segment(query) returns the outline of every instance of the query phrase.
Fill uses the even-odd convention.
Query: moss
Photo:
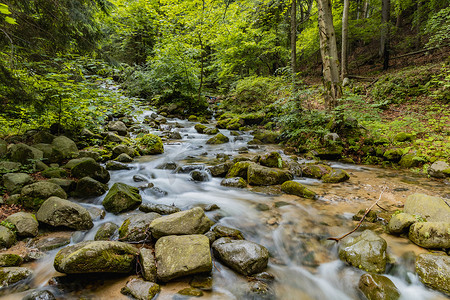
[[[119,230],[119,238],[123,238],[128,232],[129,231],[130,219],[126,219],[120,227]]]
[[[202,124],[196,124],[194,127],[195,130],[199,133],[203,133],[204,131],[204,130],[208,127]]]
[[[224,135],[220,133],[215,136],[209,139],[206,143],[207,144],[213,144],[213,145],[226,143],[229,142],[229,138]]]
[[[322,181],[326,183],[337,183],[345,181],[349,179],[350,177],[346,171],[342,170],[334,170],[331,172],[332,173],[326,174],[322,177]]]
[[[392,149],[386,150],[384,154],[383,153],[383,157],[390,161],[398,162],[401,158],[403,154],[403,150],[399,148],[394,148]]]
[[[319,179],[323,177],[323,176],[332,172],[332,168],[326,165],[320,164],[316,165],[308,165],[302,169],[302,175],[306,177],[317,178]]]
[[[138,139],[138,143],[141,147],[141,151],[143,155],[147,155],[160,154],[164,153],[164,147],[161,138],[153,134],[147,134],[142,137]]]
[[[249,161],[242,161],[236,163],[231,167],[226,176],[226,178],[241,177],[245,179],[247,178],[247,173],[249,165],[253,163]]]
[[[293,181],[285,181],[281,186],[281,190],[286,193],[288,194],[297,195],[297,196],[306,198],[313,199],[316,197],[316,193],[310,190],[301,184],[297,182]]]
[[[394,137],[394,141],[398,142],[402,142],[411,141],[413,138],[413,134],[403,132],[400,132]]]
[[[23,261],[23,260],[19,255],[10,253],[3,253],[5,254],[0,254],[0,266],[5,267],[17,266],[21,264]]]

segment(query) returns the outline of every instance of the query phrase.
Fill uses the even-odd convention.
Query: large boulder
[[[7,142],[2,139],[0,139],[0,158],[4,156],[5,154],[6,156],[7,150],[7,144],[8,146]]]
[[[400,298],[400,293],[395,285],[388,277],[380,275],[366,273],[360,277],[359,288],[368,300],[383,300],[387,299],[392,300],[396,300]]]
[[[6,221],[14,225],[16,230],[17,235],[21,237],[32,237],[37,236],[38,232],[38,226],[39,226],[38,222],[33,214],[25,212],[17,212],[7,217],[5,220]]]
[[[21,164],[29,164],[34,160],[38,160],[43,158],[43,152],[37,149],[22,143],[18,143],[20,144],[14,144],[9,147],[8,152],[11,161],[23,163]]]
[[[10,253],[1,253],[0,256],[0,267],[10,267],[19,266],[23,261],[22,257],[16,254]]]
[[[450,222],[418,222],[411,225],[409,232],[409,239],[416,244],[422,247],[427,248],[436,248],[443,249],[450,248]]]
[[[281,184],[285,182],[293,179],[293,175],[290,171],[286,170],[271,168],[266,167],[255,164],[250,164],[248,168],[247,176],[248,182],[251,185],[264,186]]]
[[[68,159],[75,158],[79,155],[79,152],[75,142],[68,138],[64,136],[61,136],[54,138],[52,142],[53,150],[52,155],[52,159],[50,159],[54,162],[57,162]]]
[[[150,225],[150,229],[153,237],[158,238],[169,235],[183,235],[202,234],[208,231],[212,227],[213,223],[204,213],[203,209],[197,207],[192,209],[184,211],[179,212],[158,218],[152,221]]]
[[[43,152],[43,159],[50,161],[53,153],[53,146],[50,144],[38,143],[40,144],[33,144],[32,147],[37,149]]]
[[[2,172],[8,173],[18,171],[22,164],[18,162],[6,161],[0,161],[0,170],[2,170]]]
[[[246,161],[239,161],[241,162],[236,162],[229,170],[226,176],[226,178],[241,177],[246,180],[249,166],[255,164],[254,162]]]
[[[444,178],[450,176],[450,165],[447,163],[443,161],[436,161],[429,167],[427,171],[430,176],[437,178]]]
[[[284,193],[289,194],[296,195],[300,197],[313,199],[317,196],[315,192],[310,190],[306,187],[298,182],[294,181],[286,181],[281,185],[281,189]]]
[[[128,218],[124,221],[119,229],[119,240],[126,242],[143,242],[150,241],[151,239],[150,225],[152,221],[161,216],[159,213],[146,213],[134,215]]]
[[[23,280],[30,280],[33,274],[33,271],[27,268],[23,267],[3,267],[5,268],[0,268],[0,288],[4,288]]]
[[[77,183],[76,184],[75,180],[67,179],[56,178],[52,178],[47,181],[50,182],[54,183],[58,185],[68,194],[76,189]]]
[[[116,232],[119,228],[119,226],[112,222],[106,222],[101,225],[97,231],[95,236],[94,239],[96,241],[108,241],[112,239],[112,238],[116,233]]]
[[[134,157],[139,154],[137,152],[133,147],[127,145],[121,144],[122,145],[115,146],[112,151],[112,158],[115,158],[122,154],[126,154],[131,157]]]
[[[264,247],[258,244],[249,241],[241,240],[233,240],[229,238],[220,238],[213,243],[212,247],[215,258],[216,257],[226,265],[241,274],[245,275],[249,275],[261,272],[266,268],[268,262],[269,254],[268,250]]]
[[[321,164],[318,164],[314,165],[306,165],[306,166],[302,168],[302,176],[311,178],[315,178],[319,179],[323,177],[323,176],[332,172],[332,168],[330,166]]]
[[[61,249],[56,255],[54,261],[54,267],[59,272],[68,274],[85,273],[129,273],[135,269],[136,258],[139,253],[138,249],[129,244],[116,241],[86,241]]]
[[[128,130],[126,125],[121,121],[110,121],[107,125],[108,132],[109,131],[116,131],[119,135],[124,136],[126,136]]]
[[[342,242],[339,248],[339,255],[340,259],[355,267],[362,269],[368,272],[379,273],[384,273],[387,261],[386,252],[387,245],[386,241],[371,230],[365,230],[362,234],[356,237],[349,237],[346,242]]]
[[[36,213],[36,217],[38,221],[55,227],[58,227],[62,226],[77,230],[86,230],[93,227],[92,219],[87,209],[77,204],[67,200],[56,197],[51,197],[44,202]]]
[[[0,225],[0,248],[9,248],[16,243],[16,236],[13,231],[6,227]]]
[[[404,212],[412,215],[416,215],[421,217],[431,222],[450,222],[450,208],[444,200],[438,197],[435,197],[423,194],[416,193],[407,197],[404,207]]]
[[[3,176],[3,184],[6,189],[6,191],[10,193],[11,194],[19,193],[21,191],[22,187],[28,184],[31,184],[34,180],[31,176],[25,173],[8,173],[4,175]]]
[[[92,178],[87,176],[82,178],[78,181],[75,193],[78,197],[95,197],[103,195],[108,189],[108,185],[100,182]]]
[[[350,178],[349,174],[345,171],[340,169],[336,170],[332,170],[330,173],[326,174],[321,178],[323,182],[328,183],[338,183],[343,182],[349,179]]]
[[[106,183],[110,180],[110,176],[109,172],[92,158],[88,158],[83,160],[71,168],[71,173],[73,177],[77,178],[90,177],[102,183]]]
[[[140,152],[144,155],[149,155],[160,154],[164,153],[164,146],[162,141],[160,137],[156,135],[152,134],[146,134],[138,140],[138,144],[140,147]]]
[[[450,296],[450,256],[447,255],[427,253],[423,253],[418,256],[415,263],[416,270],[419,277],[422,282],[426,285],[432,288],[440,291]]]
[[[229,142],[229,138],[221,133],[218,133],[218,134],[211,138],[207,140],[206,144],[212,144],[214,145],[221,144]]]
[[[142,198],[139,193],[139,189],[136,188],[123,183],[115,183],[108,192],[104,199],[102,203],[106,210],[113,213],[117,214],[126,211],[133,210],[139,207],[142,202]]]
[[[268,167],[277,168],[275,167],[282,168],[283,166],[283,161],[280,154],[279,153],[274,151],[274,152],[267,153],[262,155],[259,160],[259,163],[264,166]]]
[[[410,226],[418,221],[415,216],[405,213],[399,213],[391,216],[391,218],[387,226],[388,231],[393,234],[400,234],[409,230]]]
[[[67,198],[66,192],[57,184],[46,181],[41,181],[28,185],[22,188],[21,195],[21,202],[24,207],[31,209],[38,209],[44,201],[50,197],[54,196],[65,199]]]
[[[64,178],[68,176],[68,172],[65,169],[57,167],[50,167],[52,168],[47,168],[41,172],[41,175],[47,178]]]
[[[157,278],[157,267],[155,258],[152,249],[142,248],[140,250],[139,261],[141,265],[143,278],[147,281],[156,282]]]
[[[209,244],[209,239],[203,235],[185,235],[183,236],[168,236],[160,238],[155,245],[155,250],[157,265],[157,275],[159,280],[166,282],[179,277],[200,273],[211,272],[212,268],[212,261]]]
[[[121,289],[121,293],[125,295],[130,295],[133,299],[142,300],[149,300],[154,299],[156,295],[160,292],[160,286],[153,282],[144,281],[144,280],[136,278],[131,278],[126,284],[126,286]]]

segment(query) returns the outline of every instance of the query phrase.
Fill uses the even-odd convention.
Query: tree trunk
[[[381,37],[381,41],[380,54],[383,59],[383,70],[387,70],[389,65],[389,30],[390,8],[390,0],[382,0],[382,20]]]
[[[290,37],[291,57],[291,62],[292,76],[293,86],[295,90],[296,81],[297,67],[296,45],[297,35],[297,23],[296,16],[297,18],[296,9],[297,11],[296,5],[296,1],[298,0],[292,0],[291,13],[290,15],[291,19]]]
[[[349,0],[344,0],[344,4],[342,20],[342,40],[341,61],[341,79],[344,80],[344,79],[347,75],[348,71],[348,52],[347,54],[348,48],[348,27],[349,5]]]
[[[331,1],[329,0],[317,0],[318,8],[318,20],[320,45],[323,67],[323,77],[326,94],[325,99],[327,107],[330,110],[336,106],[337,100],[342,94],[342,89],[339,80],[339,71],[337,59],[338,57],[335,32],[333,24]]]

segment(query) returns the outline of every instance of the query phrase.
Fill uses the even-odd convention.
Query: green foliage
[[[425,33],[430,35],[430,39],[426,45],[429,48],[439,46],[443,46],[447,45],[450,40],[450,5],[432,16],[427,22],[425,30]]]
[[[0,20],[3,20],[5,23],[13,25],[17,24],[16,20],[14,18],[10,17],[11,13],[9,9],[8,5],[4,4],[5,3],[0,3]]]
[[[13,232],[17,232],[17,230],[14,224],[11,223],[5,220],[4,220],[0,222],[0,226],[3,226],[7,228]]]

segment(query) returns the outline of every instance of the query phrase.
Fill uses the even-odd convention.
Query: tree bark
[[[342,89],[339,80],[338,55],[336,43],[336,38],[333,23],[331,1],[329,0],[317,0],[318,8],[318,20],[319,32],[320,48],[323,65],[323,79],[326,92],[325,99],[327,107],[330,110],[336,107],[337,99],[341,97],[342,93]]]
[[[383,70],[387,70],[389,66],[389,30],[390,8],[390,0],[382,0],[382,18],[381,39],[380,55],[383,59]]]
[[[297,31],[297,24],[296,1],[298,0],[292,0],[291,11],[290,17],[291,17],[290,39],[291,53],[291,62],[292,78],[293,84],[294,90],[296,85],[297,63],[296,49]]]
[[[341,80],[342,80],[347,76],[348,72],[348,27],[349,5],[349,0],[344,0],[343,14],[342,19],[342,40],[341,61]]]

